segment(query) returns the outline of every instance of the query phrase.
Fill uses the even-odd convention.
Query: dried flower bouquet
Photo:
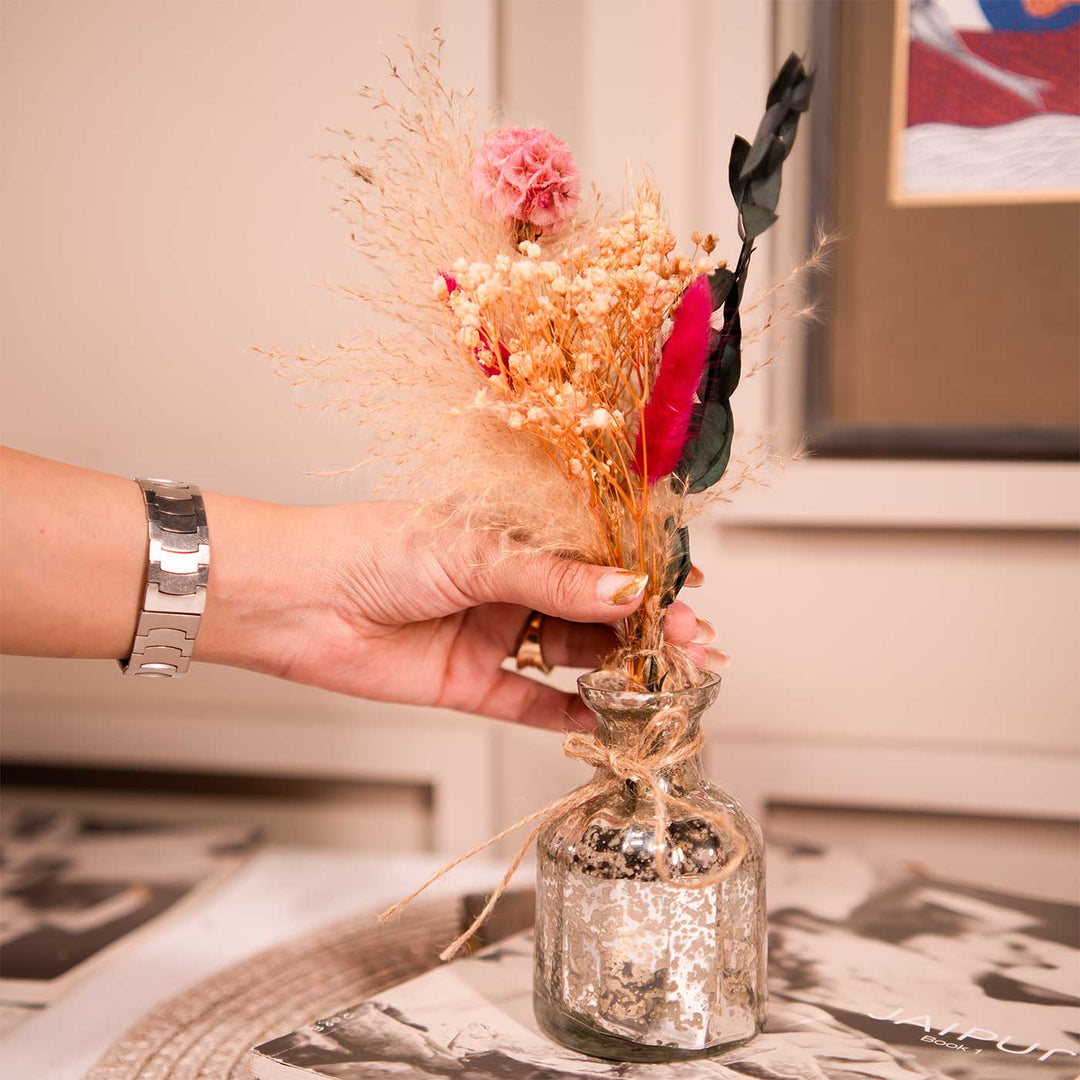
[[[692,685],[697,677],[685,653],[663,641],[663,610],[675,599],[691,568],[686,523],[699,499],[723,477],[731,456],[733,423],[730,399],[741,377],[740,305],[754,241],[774,221],[782,168],[810,97],[812,78],[795,55],[787,60],[769,92],[765,116],[752,143],[736,136],[728,174],[743,243],[734,267],[716,259],[716,237],[692,235],[693,250],[681,253],[653,183],[641,182],[621,209],[607,214],[595,190],[585,200],[570,148],[543,129],[501,128],[478,141],[468,97],[445,89],[438,78],[439,35],[426,55],[407,47],[407,65],[390,64],[390,90],[362,91],[389,122],[382,137],[367,140],[344,131],[352,146],[335,158],[346,168],[340,203],[355,245],[381,280],[344,290],[365,304],[367,318],[358,338],[329,353],[295,357],[284,368],[296,382],[330,386],[336,407],[359,406],[366,420],[380,423],[379,450],[395,459],[389,475],[403,493],[527,545],[648,574],[647,598],[621,629],[622,647],[604,663],[634,687],[655,691]]]

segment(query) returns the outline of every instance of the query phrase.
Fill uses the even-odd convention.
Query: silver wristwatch
[[[149,550],[145,595],[131,654],[120,666],[124,674],[174,678],[187,673],[205,604],[209,567],[209,540],[203,499],[197,486],[159,479],[137,479],[144,496],[148,522]]]

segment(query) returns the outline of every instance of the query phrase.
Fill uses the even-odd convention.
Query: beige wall
[[[3,438],[22,448],[117,472],[190,477],[207,486],[313,502],[327,495],[304,471],[354,461],[354,426],[338,418],[300,414],[251,347],[334,337],[352,318],[342,302],[312,285],[324,277],[345,277],[352,261],[338,224],[327,211],[331,193],[314,155],[328,147],[323,125],[348,125],[360,112],[353,92],[398,31],[418,31],[417,4],[151,3],[14,0],[3,5],[4,175]]]
[[[0,9],[4,58],[0,73],[6,157],[0,199],[4,246],[2,420],[4,441],[27,450],[125,474],[173,475],[237,493],[302,502],[364,497],[364,475],[328,483],[305,475],[360,459],[364,435],[351,419],[294,410],[289,389],[273,379],[251,346],[331,342],[359,316],[354,306],[312,286],[323,277],[346,279],[355,268],[315,156],[329,144],[322,125],[360,125],[363,112],[352,91],[379,70],[378,52],[440,17],[437,4],[340,1],[163,4],[8,0]],[[1019,771],[1075,747],[1080,695],[1075,618],[1080,605],[1075,533],[728,527],[708,519],[697,526],[694,552],[710,579],[694,600],[734,657],[714,724],[714,772],[724,777],[723,733],[764,740],[918,745],[954,755],[974,746],[1013,754]],[[617,191],[626,157],[652,162],[681,230],[713,226],[732,245],[732,217],[723,180],[730,131],[753,133],[772,62],[768,4],[560,2],[505,5],[500,77],[512,120],[547,121],[576,142],[584,166]],[[266,716],[295,719],[298,740],[314,718],[325,718],[331,755],[334,725],[375,724],[393,741],[407,725],[444,722],[225,670],[199,670],[176,686],[130,686],[108,665],[14,659],[4,663],[5,724],[9,731],[88,713],[135,712],[176,725],[198,716],[200,737],[211,739],[215,713],[250,725],[253,739]],[[499,764],[481,779],[498,801],[491,818],[503,820],[579,777],[550,736],[491,727]],[[451,5],[460,30],[453,63],[487,81],[490,6]],[[759,282],[770,275],[765,249],[754,266]],[[735,400],[747,417],[752,387]],[[800,482],[794,474],[776,476],[775,487]]]

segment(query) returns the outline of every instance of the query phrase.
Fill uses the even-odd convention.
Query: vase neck
[[[630,749],[640,737],[643,721],[640,716],[630,716],[606,711],[597,713],[597,737],[602,746],[612,750],[623,751]],[[657,769],[654,774],[662,790],[678,792],[691,790],[699,786],[704,778],[702,758],[700,752],[672,765]],[[700,729],[700,712],[691,712],[684,736],[685,739],[693,739]],[[598,770],[598,775],[604,775],[603,770]],[[641,784],[634,784],[635,788],[640,788]]]
[[[685,716],[686,725],[679,739],[697,740],[702,715],[715,700],[719,690],[720,678],[715,673],[699,672],[699,682],[692,686],[671,691],[647,692],[627,687],[625,678],[616,672],[601,670],[579,677],[578,686],[583,700],[598,717],[598,742],[612,751],[631,751],[638,743],[650,722],[664,711],[677,710]],[[700,754],[696,754],[668,766],[661,766],[654,774],[661,788],[677,793],[700,787],[704,779]],[[627,785],[638,796],[646,796],[641,783],[628,780]],[[600,770],[597,777],[610,776],[608,772]]]

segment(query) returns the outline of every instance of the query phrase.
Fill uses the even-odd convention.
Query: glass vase
[[[550,1037],[581,1053],[614,1060],[653,1062],[710,1056],[748,1041],[762,1030],[767,1013],[764,848],[760,827],[738,802],[705,779],[699,752],[675,764],[654,771],[658,788],[681,801],[671,805],[660,855],[668,882],[657,871],[656,792],[642,779],[614,780],[611,773],[599,768],[593,782],[608,778],[600,793],[550,821],[538,836],[538,874],[533,1007],[539,1024]],[[622,753],[639,741],[642,729],[661,709],[685,709],[683,739],[696,739],[701,715],[716,699],[721,679],[710,673],[699,686],[663,694],[619,690],[610,673],[594,672],[579,679],[580,695],[598,717],[598,738],[603,748]],[[716,826],[718,814],[745,844],[742,861],[726,878],[715,880],[737,856],[739,846],[731,833]]]

